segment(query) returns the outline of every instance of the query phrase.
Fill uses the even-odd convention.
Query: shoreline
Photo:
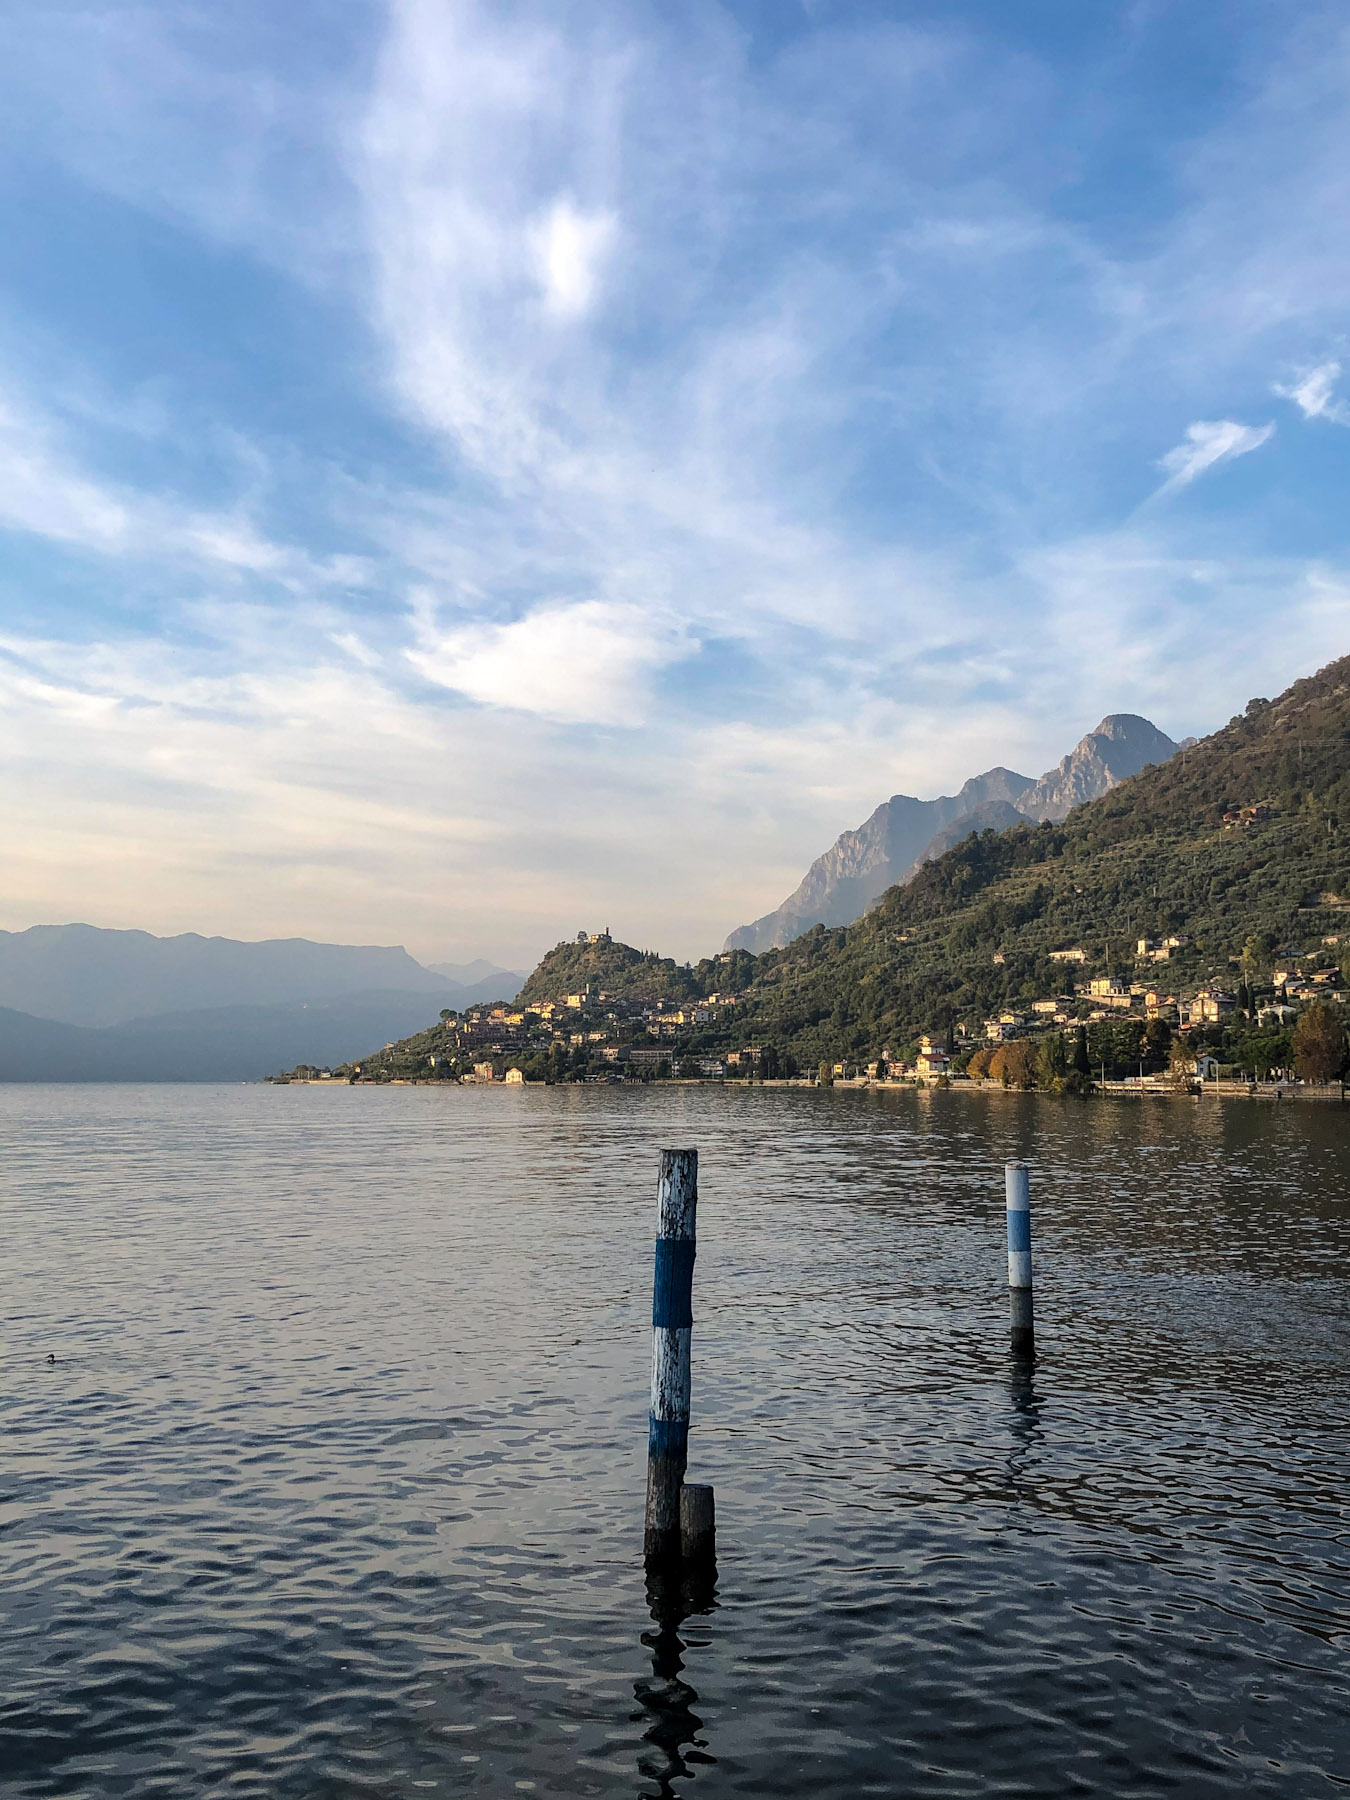
[[[1350,1087],[1340,1083],[1249,1083],[1234,1081],[1209,1081],[1181,1087],[1152,1078],[1094,1083],[1093,1093],[1076,1098],[1238,1099],[1276,1104],[1287,1102],[1345,1104]],[[328,1089],[408,1087],[443,1089],[475,1088],[517,1091],[525,1087],[627,1085],[669,1089],[705,1087],[733,1090],[770,1088],[809,1091],[821,1088],[813,1079],[785,1078],[728,1081],[718,1077],[688,1077],[641,1083],[634,1082],[520,1083],[394,1078],[386,1082],[303,1078],[268,1082],[264,1085],[313,1087]],[[941,1091],[1014,1096],[1031,1093],[1045,1094],[1048,1090],[1019,1088],[992,1081],[953,1080],[942,1090],[933,1083],[838,1078],[829,1088],[857,1092],[897,1093]]]

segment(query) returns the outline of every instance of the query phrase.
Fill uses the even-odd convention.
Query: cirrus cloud
[[[1167,477],[1155,498],[1186,487],[1213,466],[1256,451],[1274,435],[1275,427],[1272,422],[1262,426],[1247,426],[1231,420],[1196,421],[1188,426],[1184,441],[1160,458],[1157,466]]]

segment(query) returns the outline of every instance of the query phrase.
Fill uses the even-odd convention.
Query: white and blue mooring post
[[[653,1349],[644,1548],[647,1560],[678,1560],[681,1549],[681,1501],[687,1459],[691,1390],[692,1283],[696,1250],[697,1150],[662,1150],[660,1154],[653,1302]]]
[[[1029,1169],[1022,1161],[1005,1164],[1005,1178],[1009,1283],[1011,1307],[1011,1347],[1014,1352],[1029,1353],[1034,1350],[1033,1291],[1029,1186]]]

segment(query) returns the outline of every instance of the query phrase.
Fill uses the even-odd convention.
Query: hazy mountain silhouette
[[[248,1004],[271,1005],[290,1000],[320,1000],[358,992],[412,990],[428,994],[447,993],[451,984],[417,962],[401,947],[343,946],[297,938],[248,942],[188,933],[163,939],[141,930],[109,930],[82,924],[37,926],[23,932],[0,932],[0,1006],[74,1024],[101,1026],[164,1012]]]
[[[267,1074],[302,1063],[332,1066],[425,1028],[435,1020],[442,998],[394,990],[342,996],[330,1000],[216,1008],[165,1014],[93,1030],[0,1007],[0,1081],[145,1081],[226,1082],[260,1080]]]

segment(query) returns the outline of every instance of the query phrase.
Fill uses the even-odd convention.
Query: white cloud
[[[1340,425],[1350,426],[1350,405],[1336,398],[1334,391],[1342,371],[1341,362],[1333,359],[1321,363],[1302,372],[1288,385],[1275,384],[1273,392],[1294,402],[1306,419],[1321,418]]]
[[[577,604],[540,607],[521,619],[506,624],[471,624],[433,635],[424,630],[424,645],[407,653],[410,661],[428,680],[486,704],[529,712],[560,723],[636,725],[642,718],[650,673],[688,654],[694,646],[685,631],[635,606],[591,600]]]
[[[118,29],[75,0],[22,0],[23,32],[42,31],[41,94],[14,129],[83,179],[172,224],[185,260],[198,237],[308,281],[373,329],[370,364],[335,344],[333,394],[413,420],[412,434],[338,435],[317,454],[300,414],[275,457],[304,495],[288,545],[263,526],[284,515],[288,485],[265,468],[247,495],[193,508],[122,479],[116,454],[80,457],[92,434],[0,419],[0,519],[53,540],[190,573],[215,596],[163,614],[165,640],[140,643],[132,607],[104,644],[29,646],[6,679],[0,742],[22,776],[0,800],[10,905],[30,918],[68,914],[95,890],[129,923],[411,938],[422,948],[505,954],[590,921],[689,954],[780,899],[812,857],[894,788],[932,794],[999,760],[1039,773],[1104,712],[1131,706],[1180,731],[1226,717],[1276,595],[1283,623],[1270,688],[1344,645],[1345,581],[1259,556],[1259,521],[1228,519],[1222,551],[1206,555],[1202,521],[1083,539],[1158,443],[1157,407],[1196,423],[1163,463],[1168,493],[1272,433],[1211,416],[1330,337],[1349,288],[1342,76],[1323,58],[1311,114],[1292,65],[1169,155],[1184,202],[1139,237],[1059,203],[1063,175],[1041,123],[1067,117],[1060,70],[967,31],[873,28],[837,8],[818,35],[750,44],[725,6],[589,8],[583,0],[394,0],[360,12],[384,42],[267,74],[272,35],[217,30],[211,9],[131,7]],[[335,588],[364,582],[360,608],[276,605],[275,586]],[[1336,417],[1329,363],[1288,390],[1307,416]],[[385,550],[378,570],[301,546],[347,541],[352,527]],[[1103,140],[1129,121],[1127,97],[1101,87],[1090,109]],[[408,627],[405,594],[420,582],[437,595]],[[157,382],[145,395],[170,418],[181,390]],[[63,98],[70,69],[99,72]]]
[[[591,309],[596,295],[603,260],[611,250],[618,222],[612,213],[581,211],[571,196],[563,194],[526,232],[535,260],[548,312],[565,321],[579,318]]]
[[[1246,426],[1232,420],[1196,421],[1187,427],[1184,441],[1159,459],[1157,466],[1168,478],[1158,491],[1160,495],[1175,491],[1189,484],[1214,465],[1251,453],[1267,442],[1276,431],[1273,422],[1260,427]]]

